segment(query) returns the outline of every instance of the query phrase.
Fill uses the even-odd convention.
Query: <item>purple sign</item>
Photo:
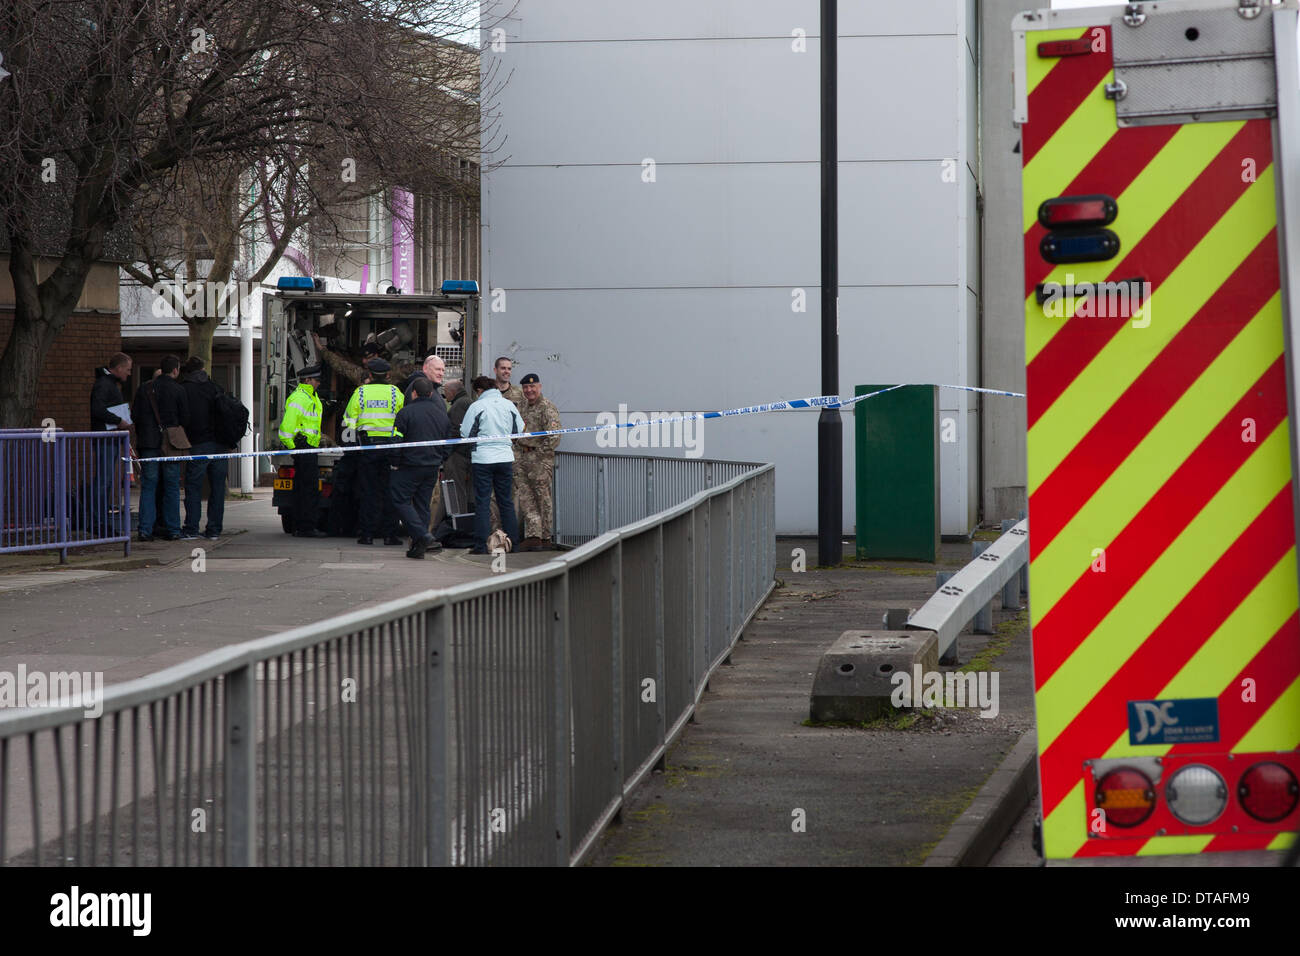
[[[414,256],[414,238],[413,234],[414,200],[413,194],[405,190],[395,189],[393,195],[393,207],[394,211],[392,241],[393,273],[393,284],[407,294],[411,292],[413,287],[412,276]]]

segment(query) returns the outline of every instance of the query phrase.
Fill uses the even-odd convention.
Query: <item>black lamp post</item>
[[[838,263],[837,36],[837,0],[821,0],[821,374],[823,395],[838,395]],[[824,566],[838,566],[842,560],[843,509],[842,504],[843,458],[841,410],[822,408],[818,421],[818,564]]]

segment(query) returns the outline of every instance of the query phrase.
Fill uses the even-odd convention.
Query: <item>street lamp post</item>
[[[821,374],[823,395],[838,395],[838,264],[837,35],[837,0],[821,0]],[[822,408],[818,422],[818,564],[824,566],[840,565],[842,558],[841,538],[843,527],[842,492],[843,461],[841,413],[839,409]]]

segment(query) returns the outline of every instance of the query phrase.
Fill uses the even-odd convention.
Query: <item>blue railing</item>
[[[123,459],[128,455],[128,435],[125,431],[69,432],[52,429],[0,429],[0,553],[59,550],[61,562],[67,563],[68,548],[120,542],[129,556],[131,531],[129,470]]]

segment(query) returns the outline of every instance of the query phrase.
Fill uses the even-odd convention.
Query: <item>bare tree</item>
[[[181,274],[195,280],[200,259],[211,261],[205,278],[223,282],[237,256],[238,238],[254,213],[240,195],[241,178],[253,174],[262,190],[272,190],[281,220],[277,257],[303,223],[351,195],[374,193],[396,184],[419,192],[435,177],[421,160],[434,149],[471,155],[480,149],[480,105],[495,89],[492,77],[480,88],[476,51],[453,42],[475,20],[476,0],[8,0],[0,6],[0,52],[11,75],[0,82],[0,204],[16,297],[14,328],[0,362],[0,425],[25,425],[32,419],[40,361],[68,320],[110,231],[134,219],[154,227],[133,229],[141,249],[133,275],[149,284]],[[210,353],[212,316],[191,325],[191,348]],[[49,247],[56,251],[58,265],[39,282],[34,261]],[[346,159],[356,164],[356,183],[324,172]]]

